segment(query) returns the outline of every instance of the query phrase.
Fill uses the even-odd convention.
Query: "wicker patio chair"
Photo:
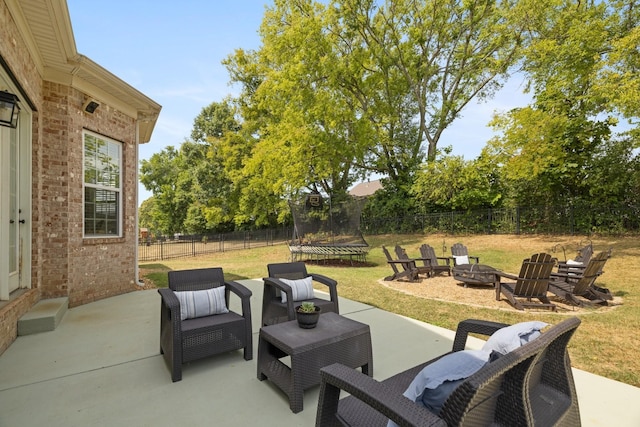
[[[432,273],[432,266],[428,263],[430,260],[423,259],[422,257],[418,258],[409,258],[408,254],[407,254],[406,250],[399,245],[396,245],[394,249],[398,260],[413,260],[416,266],[417,271],[419,276],[420,274],[430,277]],[[417,263],[421,261],[423,265]]]
[[[244,349],[244,360],[251,360],[253,356],[251,313],[250,304],[251,291],[239,283],[224,280],[223,270],[219,267],[198,269],[173,271],[168,272],[168,288],[158,290],[161,296],[160,331],[160,350],[171,372],[172,381],[176,382],[182,380],[182,365],[195,360],[218,354],[240,349]],[[199,291],[224,287],[224,300],[227,308],[231,292],[241,299],[242,314],[229,310],[225,313],[208,315],[182,320],[184,314],[177,294],[188,291]]]
[[[421,257],[424,261],[425,265],[428,264],[431,268],[432,272],[432,276],[445,273],[451,277],[451,272],[450,257],[440,257],[436,256],[435,251],[433,247],[427,244],[423,244],[420,248]]]
[[[313,302],[317,306],[321,308],[322,312],[334,312],[339,314],[337,287],[337,281],[321,274],[308,273],[304,262],[292,262],[288,263],[281,263],[267,264],[268,276],[263,279],[262,325],[264,326],[287,321],[295,319],[295,306],[301,303],[294,301],[291,286],[279,279],[297,280],[311,277],[313,282],[325,286],[329,292],[329,300],[317,296],[304,300]],[[286,302],[282,302],[282,293],[286,293]]]
[[[580,426],[580,418],[578,401],[567,348],[567,344],[580,323],[580,319],[573,317],[549,328],[538,337],[485,365],[455,388],[446,400],[439,413],[432,412],[424,406],[405,397],[403,393],[419,372],[426,366],[436,361],[439,357],[395,375],[383,381],[379,381],[341,364],[334,364],[321,369],[321,385],[315,426],[386,426],[389,419],[402,426],[552,426],[557,425]],[[469,333],[488,335],[507,325],[479,320],[466,320],[459,324],[451,353],[463,350]],[[351,395],[340,400],[341,390]]]
[[[495,271],[496,281],[495,285],[496,291],[496,300],[500,301],[502,293],[505,295],[510,303],[518,310],[524,310],[525,307],[534,308],[544,308],[556,311],[556,306],[548,299],[547,294],[552,271],[555,265],[555,261],[550,254],[544,253],[539,253],[531,256],[530,258],[523,260],[520,272],[517,276],[497,270]],[[502,279],[507,279],[515,282],[506,282]],[[533,299],[539,300],[539,302],[533,301]]]
[[[552,273],[551,280],[549,284],[549,291],[567,303],[577,306],[583,306],[606,305],[613,297],[608,289],[601,287],[595,285],[595,281],[602,273],[603,268],[610,255],[610,251],[603,251],[591,257],[584,269],[579,273],[570,272],[562,273]]]
[[[460,264],[456,258],[460,256],[467,256],[469,263],[473,260],[476,264],[479,263],[479,256],[471,256],[469,255],[467,247],[461,243],[456,243],[451,246],[451,252],[454,266]]]
[[[387,258],[387,262],[393,270],[393,274],[384,278],[385,281],[389,281],[406,279],[411,282],[414,282],[418,280],[418,270],[414,260],[402,259],[393,259],[388,250],[385,246],[382,246],[382,250]]]

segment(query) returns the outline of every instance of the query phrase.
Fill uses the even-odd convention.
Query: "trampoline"
[[[353,261],[365,262],[369,250],[369,246],[359,230],[361,213],[365,200],[361,198],[349,197],[343,200],[337,201],[316,193],[311,193],[298,200],[293,200],[289,202],[294,222],[293,237],[289,244],[292,261],[342,259]]]

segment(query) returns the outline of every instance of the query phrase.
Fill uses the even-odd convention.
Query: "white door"
[[[25,240],[29,234],[27,216],[29,209],[24,209],[23,204],[29,201],[24,199],[24,167],[25,163],[23,157],[25,153],[21,153],[20,134],[20,126],[16,129],[5,127],[0,127],[0,214],[1,219],[0,228],[0,300],[9,300],[9,294],[20,287],[26,287],[28,272],[26,277],[24,268],[31,265],[30,263],[23,258],[29,254],[25,252]]]

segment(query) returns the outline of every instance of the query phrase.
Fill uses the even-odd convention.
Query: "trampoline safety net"
[[[362,198],[349,197],[343,201],[336,202],[319,194],[309,194],[299,200],[290,200],[289,202],[294,222],[293,238],[289,245],[292,261],[309,259],[316,260],[338,258],[347,258],[351,260],[365,261],[369,248],[359,229],[361,212],[365,202]]]

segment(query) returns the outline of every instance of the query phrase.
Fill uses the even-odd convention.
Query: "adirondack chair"
[[[427,264],[423,258],[409,258],[405,249],[398,245],[395,245],[395,252],[398,260],[412,260],[416,263],[416,267],[418,271],[418,275],[424,275],[430,278],[432,271],[431,266]],[[418,265],[418,261],[422,261],[424,265]]]
[[[450,276],[451,276],[450,258],[446,257],[438,257],[436,256],[434,248],[427,244],[423,244],[420,248],[421,258],[424,262],[425,265],[429,265],[431,267],[432,271],[431,275],[432,277],[436,275],[445,273]]]
[[[520,272],[517,276],[500,271],[496,271],[496,281],[495,285],[496,291],[496,300],[501,300],[501,294],[505,295],[510,303],[518,310],[524,310],[525,307],[538,308],[546,308],[555,311],[556,307],[547,297],[552,270],[555,264],[555,261],[550,254],[545,253],[533,254],[530,258],[523,260]],[[503,282],[503,278],[511,280],[515,280],[515,282]],[[534,298],[541,302],[532,301]]]
[[[452,258],[455,266],[459,264],[465,264],[465,262],[460,262],[460,258],[457,257],[462,257],[466,256],[468,261],[466,264],[470,264],[473,259],[477,265],[479,262],[479,257],[475,256],[471,256],[468,254],[468,250],[466,246],[461,243],[454,243],[451,247]]]
[[[403,279],[407,279],[411,282],[418,281],[418,270],[416,266],[415,261],[411,260],[407,260],[393,259],[390,254],[388,250],[385,246],[382,246],[382,249],[387,259],[387,262],[391,267],[394,273],[393,275],[384,278],[385,281],[390,281]]]
[[[558,262],[558,274],[564,274],[573,273],[582,274],[582,272],[591,258],[593,254],[593,247],[591,243],[585,246],[578,249],[578,252],[575,258],[571,260],[561,261]]]
[[[562,273],[552,273],[552,277],[549,286],[549,291],[564,301],[576,306],[582,306],[607,305],[613,298],[609,290],[595,285],[595,281],[602,273],[603,268],[607,260],[610,256],[610,251],[603,251],[592,257],[591,257],[584,270],[579,276],[572,272]]]

